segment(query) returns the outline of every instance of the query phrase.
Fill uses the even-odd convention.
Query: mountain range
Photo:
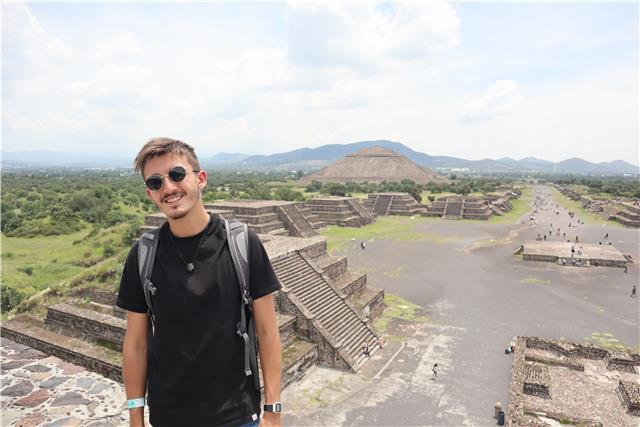
[[[608,162],[594,163],[578,158],[572,158],[557,162],[528,157],[517,160],[507,157],[496,159],[469,160],[447,156],[433,156],[413,150],[401,143],[385,140],[355,142],[347,144],[329,144],[314,148],[302,148],[287,152],[268,155],[255,155],[236,153],[219,153],[211,157],[200,159],[203,167],[231,170],[263,170],[270,169],[311,171],[319,169],[363,148],[375,146],[379,146],[390,149],[408,158],[418,164],[444,173],[457,172],[498,173],[522,172],[541,173],[559,173],[589,175],[640,175],[639,167],[621,160]],[[104,157],[81,155],[51,151],[2,152],[2,166],[4,170],[55,167],[88,168],[131,168],[132,159],[121,157]]]
[[[347,144],[333,144],[325,145],[315,148],[304,148],[282,153],[267,155],[252,155],[236,153],[219,153],[202,162],[215,167],[236,169],[241,168],[277,168],[293,170],[300,169],[319,169],[363,148],[375,146],[379,146],[390,149],[408,158],[418,164],[442,172],[458,171],[463,172],[498,173],[519,172],[558,173],[596,175],[623,175],[627,174],[636,175],[640,174],[640,167],[620,160],[609,162],[594,163],[578,158],[572,158],[557,162],[553,162],[532,157],[528,157],[518,160],[507,157],[495,160],[491,159],[469,160],[447,156],[433,156],[420,152],[415,151],[401,143],[385,140],[375,140],[358,142]]]

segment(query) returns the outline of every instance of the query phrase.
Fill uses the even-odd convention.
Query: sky
[[[557,162],[574,156],[597,163],[619,159],[639,165],[639,6],[637,2],[499,3],[435,1],[384,3],[370,1],[208,2],[66,2],[2,2],[2,151],[51,150],[82,154],[132,157],[149,138],[169,136],[192,144],[202,159],[219,152],[270,154],[302,148],[386,138],[430,155],[448,155],[467,159],[536,157]]]

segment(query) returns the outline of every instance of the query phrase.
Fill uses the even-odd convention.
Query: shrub
[[[14,288],[10,286],[0,283],[0,300],[1,310],[3,313],[11,310],[17,306],[24,298],[23,294]]]
[[[106,257],[110,257],[114,255],[115,255],[116,251],[115,249],[110,242],[107,242],[103,247],[103,256]]]
[[[25,273],[27,276],[31,276],[33,273],[33,267],[29,266],[26,267],[18,268],[18,271]]]

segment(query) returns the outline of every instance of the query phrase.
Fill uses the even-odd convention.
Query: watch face
[[[282,411],[282,404],[278,402],[279,403],[275,403],[274,407],[274,411],[278,413]]]

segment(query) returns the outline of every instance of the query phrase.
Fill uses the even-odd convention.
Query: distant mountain
[[[131,158],[94,156],[45,150],[40,150],[36,151],[2,152],[2,164],[3,168],[8,167],[26,168],[51,167],[81,167],[90,168],[94,167],[99,168],[123,168],[132,167],[133,160]]]
[[[484,173],[493,173],[524,172],[585,174],[595,175],[640,174],[640,168],[620,160],[597,164],[575,158],[556,163],[533,157],[528,157],[518,160],[506,157],[497,160],[485,159],[472,161],[454,157],[444,156],[432,156],[413,150],[401,143],[385,140],[374,140],[343,144],[329,144],[314,148],[305,148],[283,153],[250,156],[238,162],[229,162],[220,166],[228,168],[267,168],[315,170],[328,165],[346,156],[368,147],[379,146],[392,150],[423,166],[442,171],[468,171]]]
[[[211,157],[207,159],[201,159],[202,163],[207,164],[230,163],[240,162],[251,156],[247,154],[235,153],[230,153],[220,152]]]
[[[329,144],[314,148],[302,148],[287,152],[268,155],[255,155],[222,152],[201,161],[203,167],[214,167],[218,169],[269,169],[314,171],[322,168],[348,155],[369,147],[378,146],[392,150],[408,158],[418,164],[443,173],[455,172],[500,173],[519,172],[542,173],[558,173],[592,175],[640,175],[639,167],[620,160],[598,163],[592,163],[579,158],[571,158],[557,163],[532,157],[528,157],[518,160],[508,157],[497,159],[469,160],[447,156],[433,156],[415,151],[401,143],[385,140],[372,140],[343,144]],[[95,157],[50,151],[23,151],[19,152],[2,152],[2,168],[20,168],[53,166],[72,167],[131,167],[133,161],[129,158],[111,157]]]

